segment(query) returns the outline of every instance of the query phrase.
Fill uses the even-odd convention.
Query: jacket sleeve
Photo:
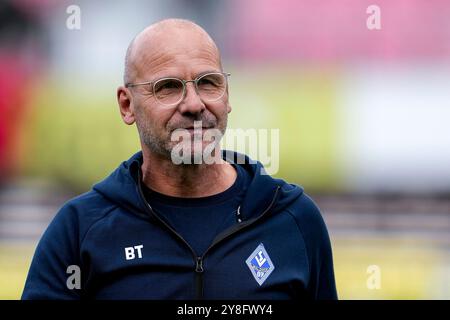
[[[337,300],[338,298],[335,281],[333,262],[332,249],[328,232],[326,226],[319,209],[310,197],[303,193],[300,200],[298,219],[299,229],[300,229],[306,245],[310,272],[309,281],[307,288],[307,294],[309,298],[316,300]]]
[[[44,233],[38,244],[33,257],[22,295],[22,300],[37,299],[41,300],[48,299],[62,299],[66,300],[71,299],[79,299],[81,290],[78,288],[81,283],[81,277],[78,234],[78,220],[76,211],[72,208],[70,204],[66,204],[58,212]]]

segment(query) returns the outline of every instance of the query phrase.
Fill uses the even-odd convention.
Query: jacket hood
[[[273,178],[265,172],[263,165],[258,161],[254,161],[247,156],[233,151],[226,150],[222,150],[222,158],[230,163],[234,163],[241,166],[250,173],[252,178],[240,208],[242,219],[245,220],[256,217],[266,211],[269,207],[272,213],[280,211],[288,206],[303,194],[303,188],[294,184],[290,184],[280,179]],[[93,186],[93,190],[119,206],[137,215],[148,217],[148,213],[147,205],[140,192],[141,168],[143,160],[142,151],[139,151],[126,161],[125,161],[106,178]]]

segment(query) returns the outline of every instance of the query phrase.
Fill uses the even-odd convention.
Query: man
[[[82,298],[113,299],[337,299],[329,237],[318,208],[300,187],[266,175],[261,164],[233,152],[218,152],[218,141],[227,127],[227,116],[231,109],[228,99],[227,73],[223,72],[218,48],[208,34],[198,25],[186,20],[168,19],[152,25],[137,35],[128,48],[125,61],[124,86],[118,87],[117,96],[123,121],[129,125],[136,123],[142,150],[123,163],[107,178],[94,186],[92,190],[66,203],[55,217],[43,236],[36,250],[22,297],[26,299],[78,299]],[[212,140],[204,137],[208,130],[216,134]],[[214,148],[207,152],[211,144]]]

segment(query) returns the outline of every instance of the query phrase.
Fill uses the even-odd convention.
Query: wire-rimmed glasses
[[[225,94],[227,87],[227,78],[232,74],[221,72],[211,72],[200,75],[195,80],[186,80],[169,77],[162,78],[151,82],[131,83],[127,83],[125,87],[133,87],[143,85],[149,85],[151,92],[157,101],[162,105],[168,107],[174,106],[181,102],[184,98],[186,93],[186,84],[189,82],[193,82],[197,93],[204,102],[210,102],[219,100]]]

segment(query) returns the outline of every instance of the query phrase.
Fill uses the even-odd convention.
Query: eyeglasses
[[[131,83],[127,83],[124,87],[133,87],[143,85],[149,85],[152,93],[157,101],[164,106],[170,107],[179,103],[184,99],[186,92],[186,84],[189,82],[193,82],[197,93],[204,102],[210,102],[219,100],[225,94],[227,87],[227,78],[231,75],[230,73],[216,72],[201,75],[193,80],[186,80],[175,78],[162,78],[153,82]]]

